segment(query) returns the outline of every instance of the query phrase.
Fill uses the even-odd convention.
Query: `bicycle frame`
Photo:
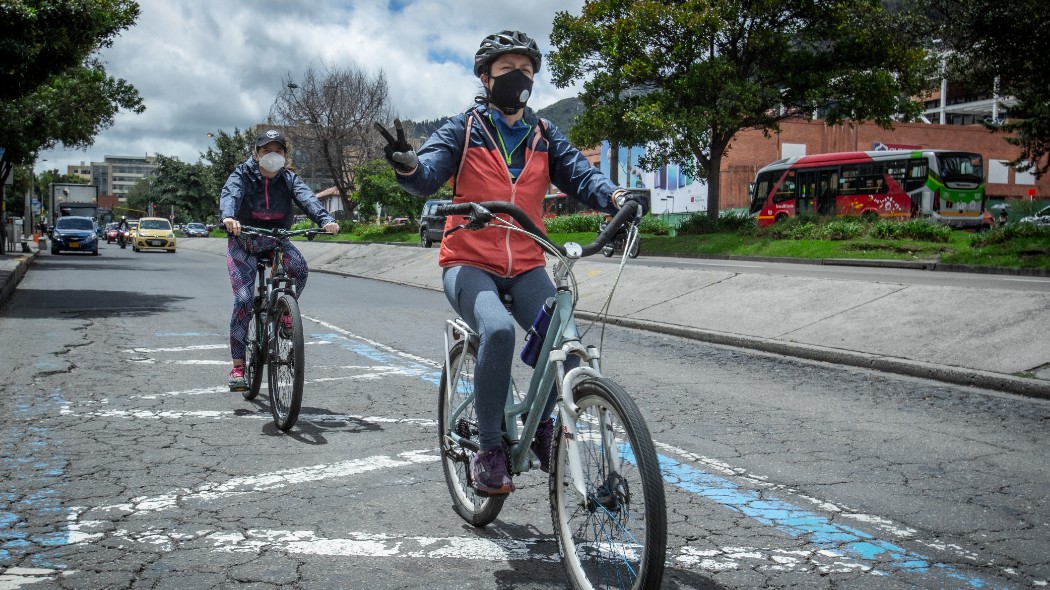
[[[557,291],[550,326],[544,340],[524,398],[519,402],[514,402],[514,381],[509,384],[508,401],[504,409],[505,432],[510,446],[510,460],[512,471],[518,473],[528,471],[532,466],[530,444],[520,444],[535,437],[551,387],[557,383],[558,411],[566,430],[566,441],[577,441],[576,422],[581,414],[572,397],[572,383],[584,377],[600,377],[600,353],[596,347],[582,345],[573,310],[573,294],[568,285],[568,277],[572,263],[579,259],[579,251],[567,257],[569,264],[557,263],[554,273]],[[450,364],[449,353],[451,341],[463,339],[477,344],[478,335],[460,318],[448,321],[445,336],[445,366]],[[578,448],[574,444],[567,444],[573,489],[583,498],[587,497]],[[451,431],[450,436],[457,445],[479,451],[472,442]],[[580,366],[566,372],[565,363],[570,354],[580,358]],[[451,422],[455,422],[466,405],[471,402],[475,394],[471,392],[464,404],[453,411]],[[459,375],[459,366],[447,371],[446,388],[451,392],[453,375]],[[528,412],[525,423],[519,431],[518,417]],[[609,456],[610,464],[618,464],[620,458]],[[605,445],[611,454],[616,451]]]

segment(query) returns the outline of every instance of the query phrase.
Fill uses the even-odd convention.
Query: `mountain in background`
[[[537,115],[547,119],[563,133],[567,134],[576,117],[584,111],[584,107],[581,101],[576,97],[569,97],[537,111]],[[450,117],[426,120],[417,122],[413,121],[405,121],[406,134],[410,137],[418,137],[423,141],[444,124]]]

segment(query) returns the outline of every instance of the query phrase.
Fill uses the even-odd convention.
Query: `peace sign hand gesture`
[[[378,132],[386,139],[387,145],[383,146],[386,158],[394,167],[397,172],[404,174],[408,174],[414,171],[418,165],[418,158],[412,146],[407,142],[401,120],[395,119],[394,124],[397,135],[396,139],[384,126],[377,122],[373,123]]]

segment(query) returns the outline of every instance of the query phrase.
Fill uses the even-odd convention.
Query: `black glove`
[[[617,204],[620,208],[628,201],[632,201],[639,204],[638,212],[636,216],[638,219],[646,214],[650,209],[650,200],[648,192],[637,191],[626,191],[617,196]]]
[[[397,137],[392,136],[389,131],[378,122],[374,123],[375,127],[388,143],[384,148],[385,157],[394,167],[399,172],[408,173],[413,171],[418,165],[418,158],[411,145],[407,142],[402,124],[398,118],[394,122]]]

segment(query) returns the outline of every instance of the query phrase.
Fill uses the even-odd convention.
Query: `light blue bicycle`
[[[530,446],[542,416],[548,391],[557,384],[558,396],[555,438],[550,459],[549,492],[553,525],[563,563],[573,588],[658,589],[663,578],[666,544],[666,513],[663,486],[656,454],[646,423],[633,400],[620,386],[601,374],[599,348],[583,344],[575,321],[576,287],[572,267],[578,258],[596,253],[624,226],[629,226],[629,240],[637,240],[636,204],[628,201],[593,243],[585,247],[572,243],[559,247],[550,242],[521,209],[505,201],[444,205],[442,214],[467,216],[466,223],[449,231],[478,229],[490,225],[527,234],[558,260],[553,272],[556,289],[549,327],[539,349],[536,368],[523,396],[511,381],[503,418],[509,471],[516,476],[540,465]],[[479,451],[474,384],[478,336],[461,318],[449,321],[446,330],[446,356],[439,396],[439,434],[446,482],[458,514],[474,526],[483,527],[497,518],[507,496],[479,496],[471,476],[470,458]],[[569,354],[581,359],[578,368],[565,370]],[[495,216],[495,212],[509,215],[518,225]]]

